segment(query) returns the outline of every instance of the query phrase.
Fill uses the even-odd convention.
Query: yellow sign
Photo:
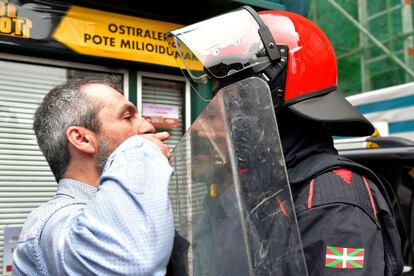
[[[83,54],[149,63],[175,67],[179,66],[176,60],[179,58],[177,51],[169,43],[166,39],[167,32],[180,27],[182,25],[122,15],[74,6],[72,6],[63,18],[53,34],[53,38],[62,43],[76,52]],[[185,64],[195,65],[192,69],[200,69],[196,58],[192,55],[185,55],[189,62]]]
[[[26,18],[18,17],[16,11],[16,5],[2,1],[0,1],[0,35],[10,36],[17,37],[26,38],[30,38],[30,31],[32,27],[32,21]]]

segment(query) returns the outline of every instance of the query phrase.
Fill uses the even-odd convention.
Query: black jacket
[[[323,124],[306,120],[289,111],[277,115],[282,145],[295,207],[297,219],[309,275],[402,275],[403,263],[400,240],[393,214],[380,181],[374,173],[361,165],[339,156],[333,145],[332,135],[324,131]]]
[[[392,213],[383,195],[378,187],[380,183],[374,174],[366,168],[349,160],[336,155],[324,154],[318,154],[303,161],[295,173],[290,172],[293,198],[309,275],[401,275],[403,266],[399,236]]]

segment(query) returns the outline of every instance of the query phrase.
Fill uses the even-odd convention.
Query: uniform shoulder
[[[369,186],[368,181],[361,173],[351,168],[343,167],[339,167],[330,169],[319,174],[307,181],[297,187],[293,187],[292,191],[297,214],[316,207],[331,204],[347,204],[351,206],[360,208],[375,221],[375,213],[372,199],[371,190]]]

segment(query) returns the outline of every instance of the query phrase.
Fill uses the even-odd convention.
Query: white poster
[[[179,128],[179,107],[171,105],[157,104],[143,103],[143,117],[150,122],[157,128]]]
[[[12,258],[13,252],[17,245],[17,243],[22,227],[20,226],[5,226],[4,229],[4,241],[3,262],[3,275],[11,275],[12,269],[12,264],[13,260]]]

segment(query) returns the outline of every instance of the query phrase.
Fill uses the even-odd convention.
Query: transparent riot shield
[[[209,275],[213,276],[274,275],[307,275],[306,267],[283,156],[269,89],[266,83],[258,78],[250,78],[221,89],[193,124],[173,151],[173,164],[175,171],[170,184],[170,194],[175,220],[176,234],[170,269],[171,275]]]

